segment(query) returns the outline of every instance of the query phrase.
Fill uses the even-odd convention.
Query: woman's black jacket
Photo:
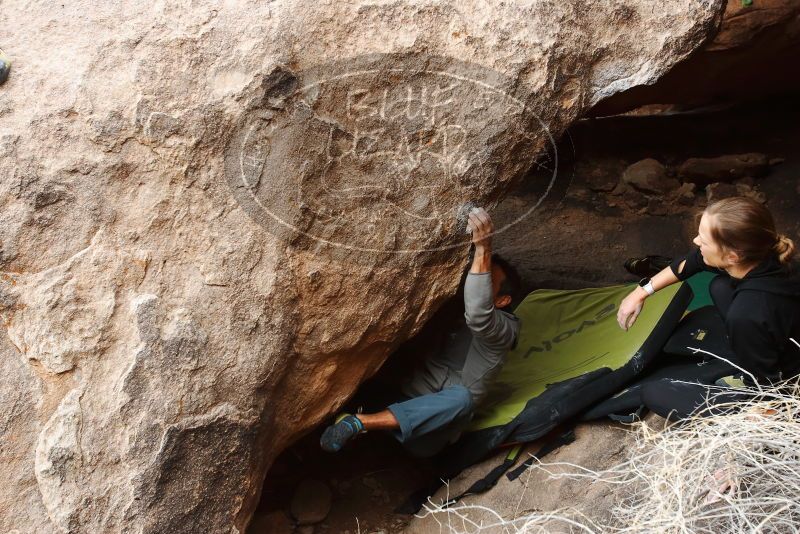
[[[800,348],[795,342],[800,343],[800,275],[794,266],[781,264],[775,253],[760,263],[742,279],[731,278],[725,271],[707,266],[698,248],[683,257],[674,260],[670,267],[679,280],[684,280],[690,276],[704,270],[714,272],[726,278],[732,289],[732,299],[727,309],[722,311],[729,341],[740,366],[754,374],[759,381],[773,381],[790,378],[800,374]],[[682,271],[678,273],[680,264],[683,260],[687,260]]]

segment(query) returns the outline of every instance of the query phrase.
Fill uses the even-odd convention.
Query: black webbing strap
[[[417,513],[428,500],[429,496],[434,495],[444,484],[443,480],[438,480],[425,487],[415,491],[410,495],[406,499],[402,504],[395,508],[394,513],[409,515],[413,515]]]
[[[613,421],[625,424],[632,424],[639,420],[641,420],[648,410],[645,405],[640,405],[635,411],[629,414],[624,415],[618,414],[608,414],[608,417]]]
[[[475,494],[482,493],[494,487],[503,474],[511,468],[517,460],[526,444],[518,444],[512,448],[506,456],[503,462],[490,471],[486,476],[476,481],[465,491],[459,495],[448,500],[444,505],[446,507],[454,504],[464,497]]]
[[[446,507],[453,505],[466,496],[482,493],[494,487],[499,480],[516,462],[527,444],[519,444],[512,448],[501,463],[491,470],[487,475],[473,483],[468,489],[459,495],[448,500],[441,506]],[[545,443],[534,456],[530,457],[526,462],[507,474],[508,480],[514,480],[533,464],[534,458],[542,458],[551,452],[563,446],[575,441],[574,428],[570,428]],[[405,502],[395,509],[395,513],[412,515],[418,512],[429,497],[445,484],[440,480],[433,484],[415,492],[407,498]]]
[[[512,481],[515,480],[525,472],[533,463],[535,459],[541,460],[543,457],[564,445],[571,444],[575,439],[574,427],[569,429],[545,443],[535,454],[530,457],[522,464],[515,469],[506,474],[507,478]]]

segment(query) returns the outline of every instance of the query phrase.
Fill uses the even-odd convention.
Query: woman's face
[[[698,235],[694,238],[693,243],[699,247],[704,261],[708,266],[719,268],[727,268],[730,264],[730,260],[719,245],[712,239],[710,231],[711,225],[711,218],[708,214],[704,213],[701,218],[698,230]]]

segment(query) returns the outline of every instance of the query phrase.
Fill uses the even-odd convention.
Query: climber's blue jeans
[[[420,396],[393,404],[388,407],[399,423],[400,428],[392,434],[412,455],[420,457],[429,457],[440,451],[448,444],[455,441],[470,421],[473,413],[473,401],[469,390],[463,386],[457,385],[445,388],[441,391]]]

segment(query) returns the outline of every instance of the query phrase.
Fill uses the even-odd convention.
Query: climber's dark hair
[[[493,264],[499,266],[505,274],[505,278],[499,289],[499,295],[508,295],[512,297],[512,302],[503,309],[507,311],[513,310],[522,298],[522,281],[518,272],[510,263],[497,253],[493,253],[491,259]]]

